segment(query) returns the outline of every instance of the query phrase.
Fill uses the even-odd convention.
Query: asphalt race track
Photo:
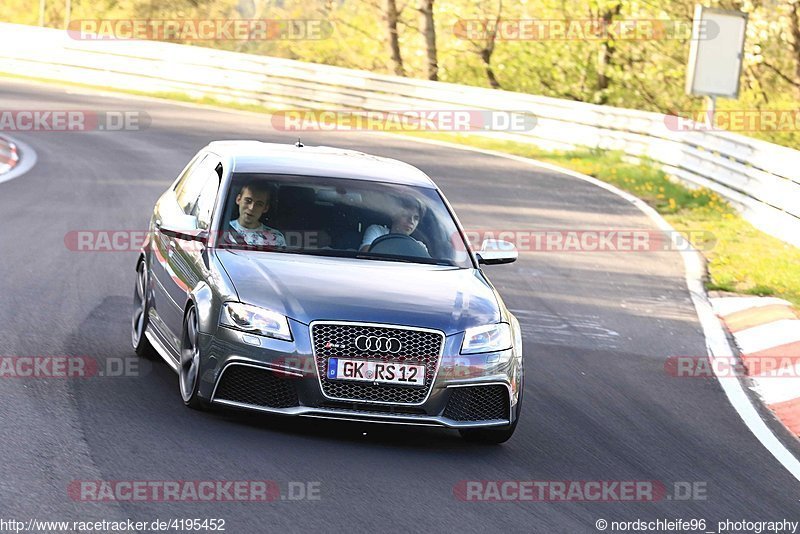
[[[800,485],[749,432],[714,378],[677,378],[664,371],[668,356],[705,356],[704,338],[687,291],[680,253],[670,252],[524,252],[515,264],[487,268],[490,277],[523,325],[526,362],[525,402],[517,434],[502,447],[467,444],[453,431],[282,418],[219,411],[204,415],[181,405],[177,376],[165,363],[136,360],[139,376],[76,378],[0,378],[0,517],[8,519],[96,520],[198,518],[225,518],[227,533],[310,531],[596,532],[596,520],[706,519],[711,533],[721,520],[800,520]],[[36,149],[39,161],[29,173],[0,185],[0,356],[88,356],[102,361],[134,360],[129,331],[136,252],[75,252],[65,246],[65,234],[77,230],[145,230],[154,202],[199,147],[214,139],[248,138],[294,143],[296,135],[272,131],[267,117],[7,80],[0,82],[2,109],[145,110],[153,120],[146,130],[118,132],[44,132],[11,134]],[[655,228],[652,222],[628,201],[584,181],[506,159],[366,133],[306,133],[302,142],[352,148],[407,161],[428,173],[443,188],[466,228],[538,230],[604,228]],[[275,480],[288,498],[289,482],[312,483],[320,498],[269,502],[82,502],[67,491],[73,482],[87,480]],[[706,492],[691,500],[661,499],[655,502],[464,502],[453,491],[464,480],[660,481],[671,491],[675,482],[697,482]]]

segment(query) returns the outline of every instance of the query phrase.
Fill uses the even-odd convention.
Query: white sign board
[[[689,60],[687,69],[686,90],[687,94],[737,98],[743,57],[743,51],[746,33],[747,14],[737,11],[714,9],[697,5],[695,11]]]

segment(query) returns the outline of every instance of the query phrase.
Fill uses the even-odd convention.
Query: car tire
[[[515,432],[521,412],[521,408],[523,396],[524,377],[520,384],[519,397],[516,406],[514,423],[508,426],[502,427],[470,429],[459,429],[462,438],[470,442],[488,444],[500,444],[509,440]]]
[[[208,409],[208,403],[198,395],[199,383],[200,356],[199,341],[199,326],[196,309],[192,304],[185,314],[181,339],[180,356],[178,372],[179,376],[179,391],[185,405],[196,410],[204,410]]]
[[[149,303],[147,296],[147,269],[145,260],[140,260],[137,266],[136,284],[134,292],[134,308],[132,316],[131,331],[131,340],[133,348],[138,356],[146,359],[153,360],[158,358],[158,354],[150,342],[145,334],[148,325]]]

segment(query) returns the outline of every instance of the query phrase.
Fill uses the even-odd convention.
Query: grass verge
[[[776,296],[787,300],[800,308],[800,249],[759,231],[741,217],[717,194],[706,189],[690,189],[679,183],[670,180],[666,174],[655,166],[646,162],[635,164],[624,161],[621,153],[586,150],[560,152],[543,150],[528,144],[460,134],[426,133],[414,136],[453,142],[479,148],[489,149],[548,162],[592,176],[632,193],[652,206],[677,230],[689,238],[707,259],[710,278],[707,284],[707,289],[763,296]],[[248,111],[269,113],[270,109],[265,106],[224,102],[213,98],[194,98],[181,93],[151,93],[102,87],[15,75],[0,74],[5,77],[110,91]],[[697,241],[703,236],[714,236],[712,241]]]

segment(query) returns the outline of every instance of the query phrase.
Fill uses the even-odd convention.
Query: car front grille
[[[457,421],[479,421],[503,419],[508,420],[510,415],[508,387],[501,385],[487,385],[485,386],[471,386],[451,388],[451,395],[444,413],[444,417]]]
[[[294,407],[299,405],[297,392],[293,380],[282,375],[268,370],[246,365],[231,364],[224,369],[214,396],[214,400],[224,400],[262,407],[279,408],[285,408]]]
[[[366,402],[410,405],[423,403],[431,388],[439,362],[445,336],[441,332],[369,325],[353,323],[317,323],[312,325],[311,332],[314,354],[323,392],[328,398],[340,400],[349,400]],[[331,357],[350,358],[364,360],[375,360],[425,365],[425,382],[423,386],[412,386],[333,380],[327,379],[327,360]],[[402,348],[395,354],[379,350],[360,350],[356,348],[355,341],[361,335],[397,339]]]

